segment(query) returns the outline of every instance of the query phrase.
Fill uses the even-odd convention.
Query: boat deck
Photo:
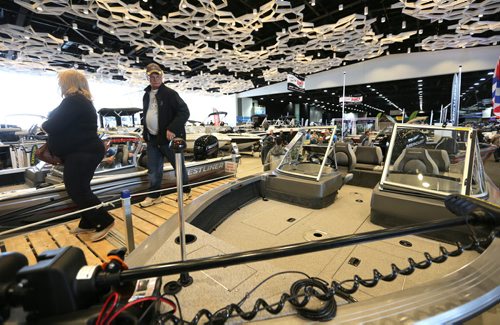
[[[99,264],[105,260],[109,251],[118,248],[126,246],[126,233],[123,213],[121,207],[109,211],[115,218],[115,226],[110,233],[105,239],[98,242],[91,242],[82,240],[77,236],[69,233],[70,229],[77,226],[78,220],[77,220],[27,233],[22,235],[14,236],[0,241],[0,248],[2,252],[9,251],[14,251],[22,253],[28,258],[29,264],[36,264],[36,257],[44,251],[72,245],[83,250],[88,264]],[[136,247],[156,230],[163,223],[177,213],[177,194],[173,193],[163,197],[163,203],[146,208],[142,208],[137,204],[132,205],[132,216],[134,228],[134,239]],[[219,181],[192,188],[192,197],[184,203],[189,205],[189,202],[204,193],[223,184],[230,182],[236,178],[228,178]]]

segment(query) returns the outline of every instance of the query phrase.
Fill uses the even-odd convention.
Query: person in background
[[[363,146],[368,146],[370,141],[369,136],[370,131],[368,130],[366,130],[360,138],[360,145]]]
[[[64,164],[63,178],[67,193],[80,210],[102,203],[91,190],[90,184],[96,168],[104,157],[105,148],[97,133],[97,114],[92,102],[92,98],[86,78],[83,74],[75,70],[66,70],[58,74],[59,86],[63,99],[59,106],[50,113],[47,121],[42,124],[42,128],[48,135],[47,143],[51,153],[61,158]],[[95,241],[103,239],[114,225],[114,218],[110,216],[103,207],[82,212],[79,226],[69,231],[73,234],[81,234],[83,238]]]
[[[146,68],[146,72],[150,85],[145,89],[145,93],[143,97],[143,112],[144,116],[143,123],[143,137],[147,144],[147,158],[148,174],[150,182],[149,191],[156,191],[160,189],[163,175],[163,170],[164,158],[166,158],[175,169],[175,153],[170,149],[169,144],[172,139],[176,137],[186,138],[185,124],[190,116],[189,109],[178,93],[163,84],[163,72],[158,64],[154,63],[149,63]],[[188,180],[187,170],[183,159],[182,164],[183,192],[184,192],[183,199],[188,200],[191,195]],[[140,203],[140,206],[145,207],[161,202],[160,192],[150,193],[146,199]]]

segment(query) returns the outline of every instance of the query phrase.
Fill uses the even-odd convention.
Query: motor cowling
[[[218,156],[219,147],[218,140],[215,136],[211,135],[204,135],[195,140],[194,145],[194,160],[202,160],[212,158],[214,158]]]

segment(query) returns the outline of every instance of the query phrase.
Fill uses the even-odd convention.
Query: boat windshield
[[[475,134],[471,128],[461,127],[444,127],[417,125],[397,124],[393,131],[381,181],[381,188],[385,189],[392,188],[406,189],[416,192],[423,192],[445,196],[451,194],[466,194],[478,196],[487,195],[482,162],[479,154],[474,155],[479,149],[476,141],[471,141]]]
[[[277,168],[277,170],[283,173],[293,175],[319,180],[324,175],[331,174],[334,170],[327,161],[334,148],[334,143],[336,126],[317,126],[308,128],[300,129],[290,142],[284,148],[284,156]],[[310,146],[313,144],[323,148],[323,152],[329,154],[323,154],[315,161],[309,161],[306,157],[303,146],[307,144]]]

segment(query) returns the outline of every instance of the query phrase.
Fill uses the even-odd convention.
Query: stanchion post
[[[175,152],[176,171],[177,191],[178,210],[179,220],[180,239],[181,253],[181,257],[182,261],[186,261],[186,250],[185,229],[185,225],[183,203],[183,177],[182,173],[183,159],[183,152],[186,147],[186,143],[184,139],[180,138],[174,138],[170,144],[171,149]],[[193,278],[186,272],[181,272],[179,282],[183,287],[188,286],[193,283]]]
[[[129,253],[133,251],[135,247],[133,228],[132,214],[131,209],[131,196],[129,190],[125,190],[121,192],[121,197],[122,209],[125,220],[127,249]]]

